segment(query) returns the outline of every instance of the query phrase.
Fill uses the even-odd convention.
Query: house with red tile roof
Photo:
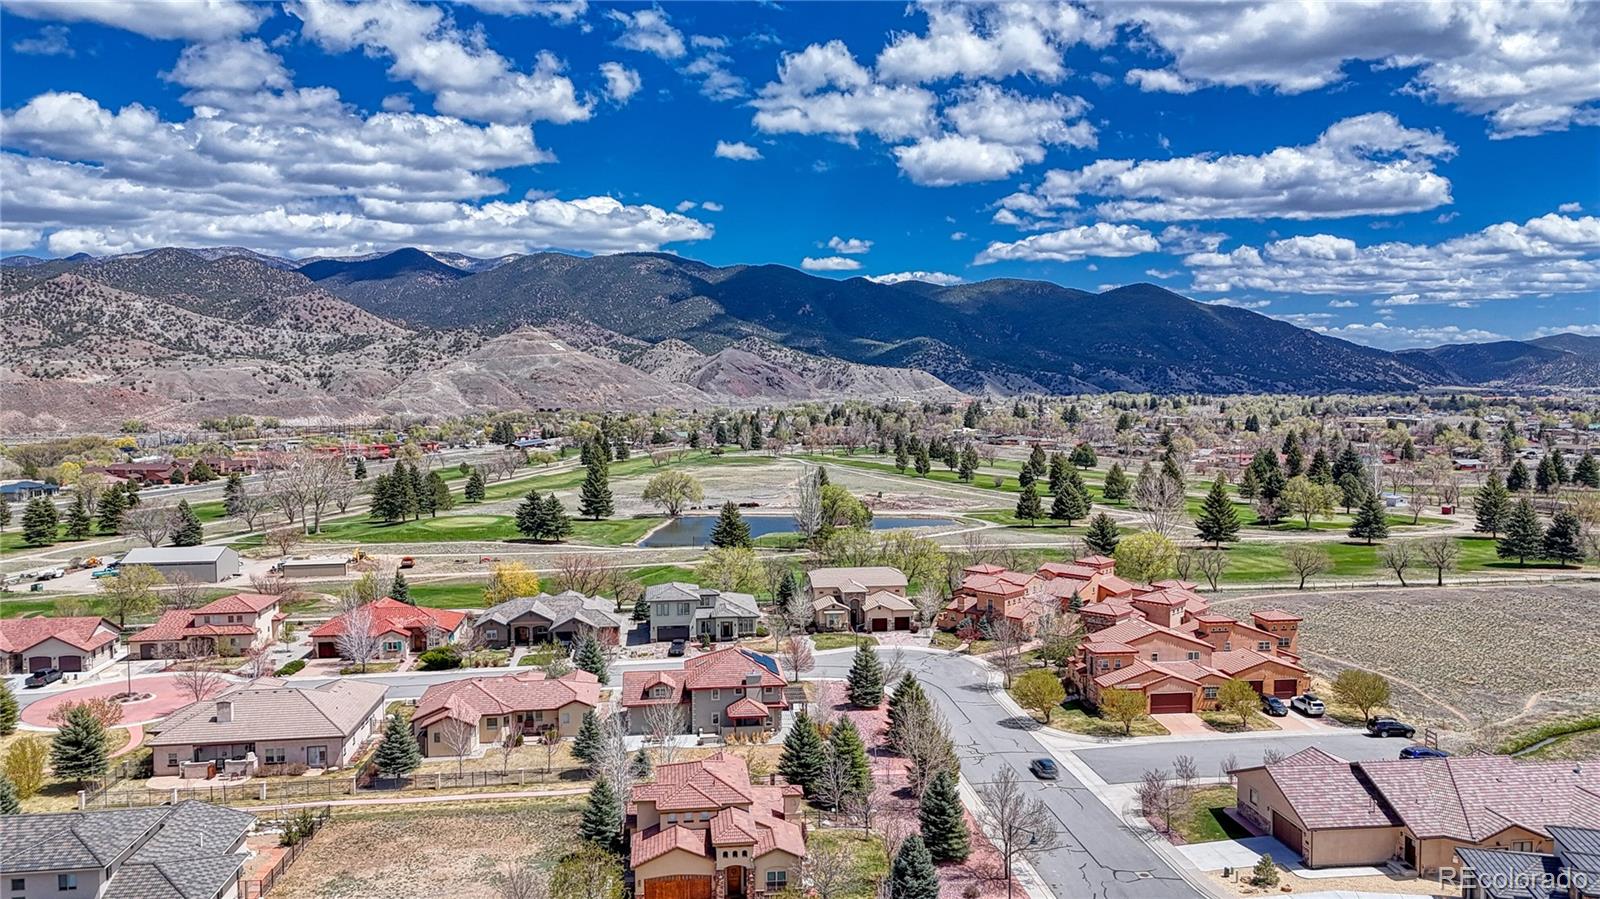
[[[105,618],[93,616],[37,617],[0,620],[0,673],[27,673],[56,667],[64,672],[89,672],[111,661],[116,655],[119,630]]]
[[[1059,603],[1047,590],[1045,579],[1036,574],[1012,571],[991,564],[976,564],[963,569],[962,579],[950,602],[937,618],[936,624],[946,629],[957,630],[969,624],[981,625],[998,620],[1008,620],[1022,627],[1026,633],[1033,633],[1042,617],[1056,608]]]
[[[370,612],[369,633],[380,639],[378,659],[407,659],[412,654],[455,641],[461,634],[466,615],[456,611],[413,606],[386,597],[360,607]],[[315,657],[324,659],[341,658],[338,640],[345,632],[352,612],[334,617],[311,632]]]
[[[653,717],[650,710],[657,707],[677,708],[681,733],[730,735],[757,734],[778,729],[788,702],[784,695],[787,684],[774,658],[742,647],[729,647],[687,659],[683,670],[624,671],[619,702],[630,734],[643,735],[652,732]]]
[[[1311,747],[1272,764],[1232,770],[1238,784],[1237,815],[1254,826],[1273,835],[1312,868],[1399,863],[1423,875],[1462,866],[1461,849],[1503,850],[1526,853],[1550,853],[1553,848],[1552,827],[1600,827],[1600,767],[1570,762],[1526,762],[1503,756],[1479,755],[1447,758],[1348,762]]]
[[[267,594],[240,593],[222,597],[196,609],[170,610],[162,614],[155,624],[128,637],[130,652],[142,659],[205,657],[218,654],[239,655],[255,647],[273,644],[279,638],[285,614],[281,610],[279,597]]]
[[[594,674],[577,669],[552,679],[540,671],[457,680],[431,685],[419,699],[410,722],[424,755],[456,755],[463,747],[451,731],[452,727],[463,733],[469,728],[474,734],[473,753],[481,746],[498,744],[509,733],[537,735],[554,729],[560,737],[575,737],[585,713],[599,706],[601,686]]]
[[[704,759],[658,766],[654,782],[633,786],[626,807],[626,829],[635,896],[639,899],[702,899],[761,896],[799,886],[800,868],[806,854],[806,829],[802,817],[799,787],[752,785],[744,760],[721,751]]]

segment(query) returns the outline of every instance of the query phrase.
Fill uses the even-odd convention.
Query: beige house
[[[731,647],[689,658],[682,670],[624,671],[619,700],[630,735],[648,735],[662,719],[653,710],[662,707],[677,710],[676,730],[682,734],[757,735],[778,729],[784,709],[789,708],[785,693],[786,684],[773,657],[739,647]]]
[[[795,786],[752,786],[745,763],[737,757],[720,751],[705,759],[659,766],[654,782],[633,787],[628,800],[626,825],[636,897],[644,899],[745,899],[800,886],[800,865],[806,854],[806,831],[801,815],[801,790]]]
[[[155,624],[130,636],[128,642],[131,652],[139,659],[188,658],[215,655],[239,655],[255,647],[269,645],[277,641],[285,615],[280,612],[280,597],[264,594],[240,593],[222,597],[196,609],[166,611]]]
[[[109,620],[94,616],[21,618],[0,620],[0,674],[27,673],[53,668],[66,672],[90,672],[113,660],[116,654],[119,630]]]
[[[1550,826],[1600,827],[1600,769],[1561,762],[1519,762],[1506,756],[1488,756],[1348,762],[1311,747],[1275,763],[1236,770],[1239,817],[1281,841],[1311,868],[1400,863],[1423,875],[1462,865],[1457,849],[1472,848],[1547,853],[1552,849]]]
[[[857,567],[839,567],[814,569],[807,574],[807,595],[814,607],[823,599],[833,599],[850,609],[850,627],[870,627],[867,611],[868,597],[877,594],[888,594],[902,598],[906,597],[908,582],[906,575],[898,569],[886,566],[861,566]],[[904,615],[905,629],[909,629],[914,607]],[[891,625],[898,616],[887,613],[887,618]],[[878,619],[886,618],[885,612],[879,612]],[[879,629],[898,629],[890,626]]]
[[[512,675],[470,678],[431,685],[419,700],[410,722],[425,756],[472,755],[482,747],[500,743],[508,732],[532,736],[554,729],[560,737],[575,737],[585,713],[598,707],[601,688],[596,676],[586,671],[575,670],[556,678],[547,678],[543,672],[535,671]],[[461,739],[470,732],[471,740]]]
[[[293,688],[281,679],[265,678],[184,707],[148,730],[156,732],[147,738],[155,775],[209,776],[213,770],[238,768],[247,773],[257,765],[298,766],[319,770],[347,765],[381,725],[387,688],[380,684],[349,679],[331,681],[315,688]]]

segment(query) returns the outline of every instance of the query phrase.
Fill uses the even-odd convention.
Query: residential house
[[[1048,581],[1036,573],[1015,572],[992,564],[976,564],[963,569],[962,579],[951,600],[935,621],[939,627],[954,630],[969,624],[982,625],[1005,619],[1020,627],[1028,635],[1035,633],[1042,618],[1057,609],[1059,603],[1047,589]]]
[[[824,600],[832,599],[849,610],[849,627],[873,630],[910,630],[915,608],[906,598],[908,583],[906,575],[896,568],[884,566],[816,568],[807,573],[806,590],[815,611]],[[819,628],[831,629],[824,624],[835,616],[825,614],[815,622]],[[822,611],[831,608],[829,604],[823,604]]]
[[[626,718],[629,734],[642,735],[652,732],[652,707],[677,708],[679,732],[694,734],[757,734],[778,729],[788,702],[785,696],[786,683],[774,658],[740,647],[729,647],[689,658],[682,670],[624,671],[619,703]]]
[[[476,626],[488,646],[500,648],[543,644],[558,641],[569,646],[581,641],[584,636],[592,634],[604,645],[619,645],[628,620],[615,612],[616,601],[600,597],[589,597],[576,591],[567,591],[555,596],[542,593],[536,596],[515,597],[486,610],[477,617]]]
[[[1349,762],[1311,747],[1275,763],[1232,770],[1238,785],[1237,815],[1287,845],[1310,868],[1398,863],[1426,876],[1459,866],[1472,856],[1460,856],[1460,850],[1490,849],[1524,853],[1553,853],[1556,827],[1600,828],[1600,768],[1571,762],[1524,762],[1505,756],[1482,755],[1446,758]]]
[[[314,688],[291,688],[283,679],[263,678],[181,708],[156,725],[147,726],[146,744],[151,748],[154,774],[207,777],[217,769],[238,770],[248,775],[258,766],[304,766],[312,770],[346,766],[375,733],[383,717],[387,687],[381,684],[351,679],[333,680]]]
[[[405,660],[415,653],[454,642],[463,631],[465,613],[449,610],[414,606],[387,597],[359,607],[370,615],[369,633],[380,640],[375,659]],[[346,630],[351,613],[345,613],[331,619],[311,632],[315,658],[329,659],[342,657],[339,640]]]
[[[1600,896],[1600,829],[1551,825],[1547,828],[1551,835],[1552,849],[1547,853],[1493,849],[1459,848],[1456,853],[1464,865],[1458,880],[1462,886],[1462,899],[1595,899]]]
[[[246,894],[241,872],[250,855],[244,844],[257,819],[249,812],[190,800],[171,805],[108,810],[0,816],[0,877],[7,899],[78,896],[106,899],[144,899],[148,897],[181,897],[187,899],[241,899]]]
[[[626,805],[626,830],[634,895],[640,899],[750,899],[800,886],[800,867],[806,855],[806,830],[802,816],[800,788],[793,786],[759,786],[751,783],[745,761],[724,751],[700,760],[659,765],[654,782],[633,786]]]
[[[650,609],[650,639],[654,641],[680,639],[732,640],[755,636],[760,614],[755,598],[750,594],[722,591],[681,582],[672,582],[647,587],[645,600]]]
[[[813,623],[816,630],[823,632],[835,632],[845,630],[851,626],[851,608],[837,598],[832,596],[824,596],[811,602]]]
[[[107,619],[93,616],[0,619],[0,674],[25,673],[53,668],[68,672],[90,672],[113,660],[117,651],[119,630]]]
[[[118,563],[119,567],[143,565],[153,568],[167,579],[186,578],[197,583],[219,583],[242,573],[242,563],[236,551],[224,545],[201,545],[184,547],[143,547],[130,550]]]
[[[596,676],[587,671],[575,670],[556,678],[549,678],[541,671],[451,681],[430,686],[418,701],[410,722],[425,756],[474,754],[481,746],[499,744],[507,733],[535,735],[554,729],[560,737],[575,737],[585,712],[598,708],[601,688]],[[460,741],[457,734],[473,733],[472,741]]]
[[[54,484],[31,479],[8,479],[0,481],[0,502],[21,503],[42,497],[48,498],[56,495],[60,488]]]
[[[162,614],[155,624],[128,637],[129,651],[141,659],[204,657],[214,655],[239,655],[255,647],[269,645],[277,641],[281,632],[281,623],[287,616],[280,611],[280,597],[265,594],[239,593],[219,598],[197,609],[168,611]]]

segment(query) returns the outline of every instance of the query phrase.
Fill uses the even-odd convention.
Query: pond
[[[704,546],[709,543],[711,533],[717,519],[717,515],[686,515],[670,521],[640,541],[638,545],[651,548]],[[946,527],[959,523],[952,519],[935,517],[878,515],[874,517],[871,527],[874,531],[930,527]],[[786,515],[744,515],[753,539],[770,534],[792,532],[796,530],[793,517]]]

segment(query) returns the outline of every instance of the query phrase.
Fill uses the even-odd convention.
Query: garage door
[[[36,656],[28,658],[28,672],[34,672],[53,667],[53,658],[46,656]]]
[[[1297,680],[1292,679],[1278,679],[1274,681],[1273,695],[1277,697],[1286,699],[1294,696],[1297,692]]]
[[[1248,682],[1251,688],[1259,694],[1264,692],[1264,681],[1257,680]]]
[[[884,618],[876,618],[871,620],[871,630],[877,632],[887,631],[888,627],[888,619]]]
[[[1193,711],[1193,693],[1159,693],[1150,695],[1150,710],[1151,714],[1160,713],[1184,713]]]
[[[673,876],[650,878],[644,881],[641,899],[711,899],[714,892],[712,877],[707,875],[677,875]]]
[[[337,658],[339,655],[336,641],[330,641],[326,642],[319,642],[316,646],[316,654],[318,658],[328,659],[331,658]]]
[[[1302,832],[1298,827],[1274,810],[1273,815],[1273,836],[1297,854],[1303,854]]]
[[[59,657],[59,668],[64,672],[81,672],[83,669],[81,656],[70,655]]]
[[[894,629],[903,631],[910,629],[911,621],[910,616],[897,616],[894,620]]]

